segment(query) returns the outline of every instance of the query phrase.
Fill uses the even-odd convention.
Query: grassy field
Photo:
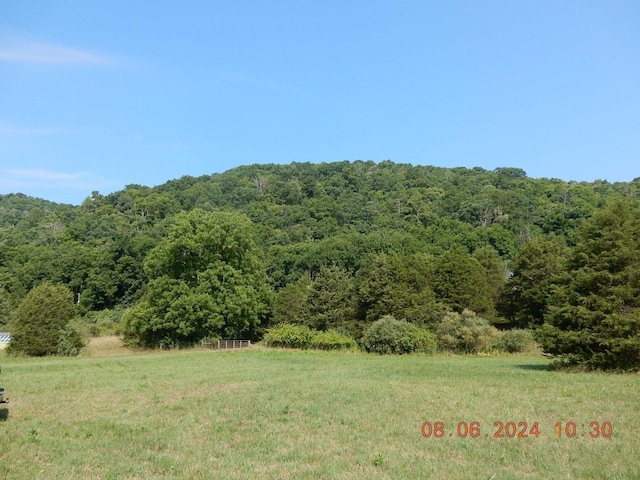
[[[477,357],[458,356],[381,356],[351,353],[300,352],[257,349],[232,352],[188,351],[129,354],[116,344],[93,345],[81,358],[3,359],[0,380],[11,400],[0,421],[0,479],[181,479],[326,478],[563,479],[640,479],[640,375],[617,375],[546,372],[546,359],[534,356]],[[528,422],[527,434],[535,421],[539,424],[539,436],[494,438],[496,421]],[[614,431],[610,438],[591,438],[588,434],[590,421],[611,422]],[[424,438],[420,428],[424,422],[444,422],[443,438]],[[480,424],[479,438],[457,438],[456,427],[461,422]],[[573,419],[578,427],[575,438],[567,438],[563,426]],[[555,422],[563,422],[562,438],[557,437]]]

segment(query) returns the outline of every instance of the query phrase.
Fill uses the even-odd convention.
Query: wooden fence
[[[206,348],[217,349],[232,349],[245,348],[251,346],[251,340],[215,340],[213,341],[202,341],[202,347]]]

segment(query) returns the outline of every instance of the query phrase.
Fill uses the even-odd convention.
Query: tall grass
[[[498,479],[544,478],[637,479],[640,450],[640,376],[545,371],[546,360],[536,356],[475,357],[467,356],[382,356],[352,353],[252,349],[232,352],[179,351],[97,357],[27,359],[3,358],[0,380],[11,400],[0,427],[0,479],[96,479],[395,478]],[[495,421],[539,422],[540,432],[538,438],[493,438]],[[592,439],[587,433],[590,421],[611,422],[614,430],[612,437]],[[460,421],[481,423],[480,438],[458,438],[454,431]],[[445,423],[444,438],[423,438],[420,427],[424,421]],[[554,423],[575,420],[579,430],[575,438],[557,437]]]

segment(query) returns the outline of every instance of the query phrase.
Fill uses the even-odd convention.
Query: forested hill
[[[470,307],[493,319],[518,323],[517,314],[504,305],[506,271],[515,272],[524,246],[533,242],[549,241],[561,251],[578,243],[577,233],[585,221],[618,197],[634,204],[640,196],[640,178],[627,182],[569,182],[556,179],[532,179],[521,169],[444,168],[379,162],[348,161],[335,163],[243,166],[219,174],[197,177],[183,177],[153,188],[135,185],[105,196],[96,191],[79,206],[60,205],[18,194],[0,195],[0,323],[6,324],[25,295],[36,285],[46,280],[69,286],[83,312],[130,305],[142,295],[149,279],[144,267],[146,255],[166,237],[176,215],[184,210],[225,211],[244,214],[251,220],[253,234],[273,292],[299,284],[301,277],[315,281],[320,271],[334,270],[335,283],[343,276],[361,282],[364,274],[379,275],[376,264],[399,262],[392,270],[415,277],[425,278],[437,304],[456,309]],[[467,272],[472,283],[491,284],[491,288],[471,299],[455,291],[446,271]],[[361,297],[352,315],[363,323],[375,317],[370,305]],[[474,279],[472,271],[478,263],[484,268],[484,280]],[[421,274],[419,256],[429,264]],[[412,288],[423,291],[417,278]],[[395,294],[398,299],[407,292]]]

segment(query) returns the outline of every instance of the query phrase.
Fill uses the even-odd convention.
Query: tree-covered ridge
[[[240,167],[224,173],[196,178],[184,177],[158,187],[159,191],[169,193],[186,209],[195,207],[208,208],[240,209],[251,216],[265,220],[279,214],[279,222],[271,222],[275,228],[298,226],[302,231],[297,238],[316,238],[333,234],[338,228],[350,227],[362,233],[380,228],[430,224],[441,217],[478,226],[501,225],[516,234],[527,234],[529,229],[534,229],[533,233],[562,232],[576,226],[580,219],[588,218],[594,207],[603,206],[603,199],[615,193],[637,194],[638,184],[610,184],[606,182],[580,183],[549,179],[529,179],[521,169],[501,168],[493,170],[402,165],[387,161],[378,163],[357,161],[325,164],[259,165]],[[251,211],[259,205],[271,205],[272,209]]]
[[[150,267],[187,212],[228,212],[249,220],[242,236],[251,237],[266,274],[266,287],[273,291],[272,301],[247,333],[257,337],[266,325],[287,319],[319,329],[338,328],[356,335],[385,314],[426,326],[448,312],[469,308],[493,322],[520,327],[536,326],[546,321],[561,273],[579,266],[571,255],[583,243],[588,221],[610,203],[622,198],[634,205],[640,197],[640,177],[631,182],[568,182],[556,179],[531,179],[520,169],[445,168],[379,162],[347,161],[323,164],[299,163],[242,166],[220,174],[179,178],[153,188],[135,185],[105,196],[96,191],[79,206],[60,205],[18,194],[0,196],[0,323],[8,324],[27,293],[45,280],[69,287],[82,314],[109,308],[137,306],[154,298],[155,284],[183,279],[159,273]],[[222,328],[219,333],[241,331]],[[203,287],[185,285],[193,291]]]
[[[84,279],[93,281],[98,272],[89,272],[91,264],[100,270],[117,271],[122,277],[91,288],[86,302],[86,309],[109,307],[130,298],[144,278],[141,266],[145,255],[165,233],[172,215],[196,207],[208,210],[238,211],[247,215],[256,226],[259,244],[271,259],[270,269],[276,287],[284,286],[306,269],[313,275],[321,266],[335,264],[354,272],[367,253],[395,252],[409,254],[425,251],[438,255],[458,244],[470,252],[489,244],[505,259],[511,259],[526,239],[553,232],[572,244],[575,229],[610,197],[620,193],[630,196],[637,195],[640,182],[610,184],[606,182],[580,183],[546,179],[531,179],[520,169],[443,168],[357,161],[324,164],[252,165],[200,178],[184,177],[154,188],[131,185],[121,191],[105,196],[95,192],[77,208],[17,195],[0,196],[0,270],[13,275],[13,288],[21,297],[38,282],[47,279],[67,283],[77,295],[88,288]]]

